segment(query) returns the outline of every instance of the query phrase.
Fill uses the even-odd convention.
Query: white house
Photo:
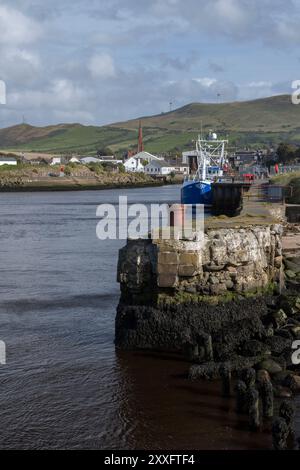
[[[61,164],[61,157],[52,157],[50,160],[50,165],[54,165]]]
[[[166,162],[163,160],[153,160],[148,164],[146,165],[144,170],[146,174],[152,175],[155,176],[155,175],[160,176],[168,175],[174,172],[174,167],[170,164]]]
[[[13,157],[0,156],[0,165],[17,165],[17,160]]]
[[[188,175],[189,173],[189,166],[188,164],[178,163],[180,164],[176,164],[172,165],[173,169],[174,172],[178,174]]]
[[[136,154],[135,156],[131,157],[124,162],[124,166],[126,171],[131,172],[144,172],[144,166],[141,162],[141,160],[140,158],[136,158]]]

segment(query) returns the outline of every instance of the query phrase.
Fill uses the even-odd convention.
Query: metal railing
[[[293,188],[291,186],[287,186],[275,184],[270,184],[266,183],[266,184],[261,185],[261,195],[263,199],[267,202],[282,203],[284,203],[286,198],[291,197]]]
[[[275,176],[273,175],[280,174],[284,174],[294,172],[300,172],[300,165],[280,165],[278,168],[278,173],[275,172],[275,168],[273,167],[271,167],[270,171],[270,175]]]

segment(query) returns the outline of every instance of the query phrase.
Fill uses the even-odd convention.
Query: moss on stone
[[[236,300],[240,300],[242,297],[246,299],[250,299],[261,296],[268,295],[272,295],[276,290],[276,283],[269,283],[266,287],[245,292],[240,293],[229,291],[221,295],[206,295],[194,293],[190,293],[183,291],[176,291],[175,294],[171,295],[166,292],[158,293],[156,300],[156,305],[161,308],[167,306],[176,305],[193,304],[197,304],[204,303],[210,305],[216,305],[231,302]]]

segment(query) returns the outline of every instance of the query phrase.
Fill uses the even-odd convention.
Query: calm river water
[[[176,201],[179,196],[179,187],[70,192],[20,193],[0,193],[0,339],[6,342],[8,364],[0,366],[0,448],[32,448],[165,449],[270,448],[270,439],[266,431],[256,434],[249,433],[244,420],[235,415],[233,402],[221,399],[219,383],[189,383],[185,378],[187,364],[173,356],[142,352],[126,353],[114,350],[114,320],[119,291],[116,281],[116,269],[118,250],[125,241],[99,241],[96,236],[96,206],[102,202],[117,203],[118,196],[126,194],[131,202]]]

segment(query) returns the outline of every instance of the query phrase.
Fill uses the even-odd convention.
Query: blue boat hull
[[[212,195],[211,184],[207,182],[195,181],[189,181],[184,183],[183,187],[181,189],[181,204],[197,204],[212,205]]]

